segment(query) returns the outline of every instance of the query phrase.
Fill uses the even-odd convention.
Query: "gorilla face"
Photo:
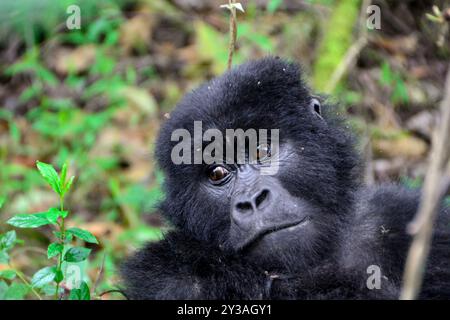
[[[321,172],[331,173],[335,170],[331,164],[322,163],[319,167],[317,161],[321,148],[316,149],[313,145],[303,145],[301,140],[293,141],[289,139],[279,145],[278,154],[272,154],[270,149],[266,152],[279,163],[279,169],[276,175],[261,175],[261,168],[264,164],[246,164],[235,166],[213,164],[206,169],[207,179],[203,180],[199,192],[204,195],[203,203],[219,203],[226,221],[222,224],[227,227],[224,231],[223,248],[239,252],[269,268],[278,267],[300,267],[299,260],[306,264],[323,256],[328,252],[319,249],[330,245],[341,221],[334,205],[329,199],[323,197],[321,190],[330,186],[321,185]],[[289,266],[290,257],[296,256],[297,266]],[[205,214],[209,215],[213,212],[209,209]],[[330,178],[326,183],[333,183]]]
[[[289,267],[289,262],[293,256],[307,263],[329,253],[324,248],[331,247],[349,205],[353,188],[353,168],[356,162],[349,136],[342,133],[321,110],[322,106],[311,94],[300,78],[300,72],[297,66],[278,59],[264,59],[255,63],[245,64],[204,85],[185,97],[162,128],[157,147],[157,158],[166,175],[166,198],[161,207],[163,213],[180,229],[199,240],[215,244],[226,251],[238,252],[264,265]],[[225,162],[175,165],[170,156],[177,141],[172,141],[171,134],[180,127],[195,135],[194,121],[202,121],[203,132],[208,129],[217,129],[225,135],[226,129],[256,129],[279,130],[279,142],[276,149],[271,144],[257,144],[257,161],[237,164]],[[278,167],[276,174],[264,175],[260,172],[269,163]]]
[[[226,246],[230,249],[236,251],[243,251],[255,256],[263,256],[276,251],[285,251],[290,248],[315,241],[315,235],[314,218],[320,214],[313,203],[300,195],[293,195],[283,184],[283,175],[287,176],[292,171],[299,165],[297,162],[301,157],[296,151],[294,144],[288,142],[281,145],[277,154],[273,154],[269,146],[265,148],[265,158],[270,157],[283,164],[276,175],[261,175],[261,167],[265,164],[243,164],[235,166],[213,165],[208,169],[208,181],[203,184],[203,193],[208,194],[210,202],[218,202],[222,199],[226,199],[224,206],[228,209],[226,214],[229,218],[229,228]]]
[[[307,256],[313,254],[313,247],[320,242],[320,234],[316,231],[324,213],[308,198],[298,194],[294,194],[287,189],[287,184],[283,182],[283,175],[288,175],[290,171],[294,171],[300,165],[296,162],[302,158],[296,151],[294,144],[290,143],[281,144],[278,159],[283,164],[279,175],[261,175],[257,168],[245,165],[232,174],[235,181],[232,187],[234,191],[230,200],[230,228],[228,244],[235,250],[239,250],[252,258],[263,260],[265,266],[277,265],[283,258],[292,254],[303,256],[303,261],[308,260]]]

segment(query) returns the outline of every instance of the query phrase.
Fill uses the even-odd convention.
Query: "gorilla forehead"
[[[236,128],[263,128],[267,129],[284,126],[287,119],[292,119],[292,115],[299,120],[309,117],[306,106],[310,99],[309,91],[301,79],[301,72],[299,66],[281,59],[273,58],[267,58],[249,62],[227,72],[223,75],[208,82],[185,96],[172,113],[167,125],[180,128],[190,129],[194,121],[203,121],[204,129],[213,128],[223,129]]]

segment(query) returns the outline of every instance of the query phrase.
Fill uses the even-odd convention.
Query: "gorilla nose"
[[[270,201],[270,192],[268,189],[264,189],[257,192],[250,196],[245,195],[239,196],[236,198],[233,212],[240,214],[251,214],[258,211],[263,209]]]

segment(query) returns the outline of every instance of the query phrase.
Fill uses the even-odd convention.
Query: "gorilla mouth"
[[[292,228],[293,229],[297,227],[302,227],[308,224],[310,220],[310,216],[305,216],[305,217],[300,220],[299,220],[292,222],[285,223],[278,225],[263,229],[247,239],[241,244],[240,249],[240,250],[244,250],[247,249],[255,244],[268,235],[271,234],[284,230]]]

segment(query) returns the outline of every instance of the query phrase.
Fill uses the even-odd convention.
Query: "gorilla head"
[[[336,241],[336,234],[343,222],[349,209],[355,184],[354,169],[357,160],[352,150],[351,138],[340,129],[336,115],[312,95],[301,79],[299,67],[277,58],[268,58],[244,64],[205,84],[187,95],[178,105],[162,128],[157,145],[157,159],[166,176],[165,187],[166,197],[161,206],[162,212],[180,230],[200,241],[220,247],[224,252],[241,253],[267,267],[298,268],[317,260],[330,253]],[[226,129],[256,129],[279,130],[279,143],[276,149],[271,148],[272,144],[258,144],[257,149],[258,161],[236,164],[225,161],[208,164],[203,161],[197,164],[175,164],[171,157],[173,149],[180,141],[172,139],[172,133],[178,129],[185,129],[195,137],[194,121],[201,121],[203,134],[207,129],[217,129],[225,135]],[[270,175],[261,175],[261,170],[268,162],[278,167],[277,173]]]

